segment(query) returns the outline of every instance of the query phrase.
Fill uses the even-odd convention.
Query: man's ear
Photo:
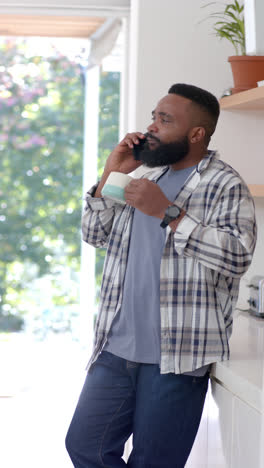
[[[199,142],[203,140],[205,137],[206,133],[204,127],[194,127],[190,130],[189,135],[189,139],[190,143],[194,144]]]

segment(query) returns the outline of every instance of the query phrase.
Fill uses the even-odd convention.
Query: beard
[[[160,144],[156,148],[152,149],[149,148],[148,141],[145,142],[143,149],[140,153],[140,159],[146,167],[154,168],[156,167],[172,165],[184,159],[188,153],[190,148],[189,143],[187,135],[181,139],[171,143],[163,143],[157,138],[148,133],[144,135],[150,139]]]

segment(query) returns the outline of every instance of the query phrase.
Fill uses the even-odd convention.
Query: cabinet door
[[[233,395],[223,387],[214,381],[213,380],[211,385],[212,391],[209,399],[208,412],[208,468],[214,467],[215,468],[230,468],[231,464],[232,423],[233,424],[232,418],[233,408]],[[235,468],[241,468],[238,464]]]
[[[248,467],[256,468],[260,468],[260,445],[261,423],[261,414],[257,411],[239,399],[234,396],[234,413],[233,436],[233,449],[231,467],[234,468],[250,468]]]

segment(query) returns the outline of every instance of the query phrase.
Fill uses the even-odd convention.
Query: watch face
[[[166,214],[175,219],[180,215],[180,210],[177,206],[173,205],[172,205],[168,207],[166,211]]]
[[[175,205],[170,205],[166,210],[164,218],[161,223],[160,225],[162,228],[166,228],[169,224],[172,221],[176,219],[180,216],[181,210]]]

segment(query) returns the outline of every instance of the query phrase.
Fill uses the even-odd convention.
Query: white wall
[[[263,134],[264,122],[264,111],[247,111],[222,111],[215,137],[215,143],[223,159],[230,163],[234,168],[238,170],[240,174],[248,184],[264,184]]]

